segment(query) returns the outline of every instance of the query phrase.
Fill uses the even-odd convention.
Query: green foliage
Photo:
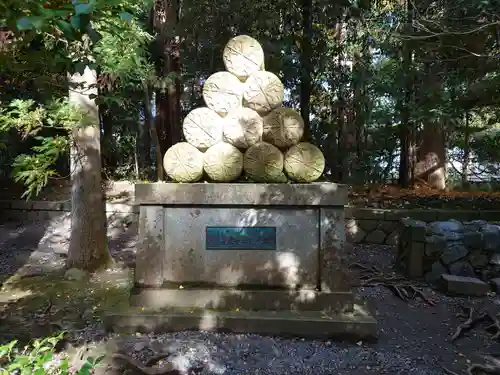
[[[94,369],[102,362],[103,357],[95,358],[87,358],[85,362],[78,369],[71,366],[69,358],[65,355],[61,354],[56,354],[56,345],[64,338],[64,332],[59,335],[38,340],[35,340],[23,348],[19,348],[16,341],[12,341],[6,345],[0,346],[0,357],[1,361],[0,368],[0,375],[88,375],[92,374]]]
[[[12,176],[16,182],[21,182],[27,187],[24,196],[28,199],[39,194],[50,178],[57,177],[58,173],[52,168],[60,156],[68,153],[71,137],[71,132],[83,126],[89,126],[89,117],[73,106],[66,100],[57,100],[45,106],[38,105],[32,100],[22,100],[16,99],[5,108],[0,108],[0,133],[15,130],[25,139],[29,137],[38,142],[32,147],[29,153],[19,155],[14,159]],[[42,134],[47,131],[58,134],[48,136]]]

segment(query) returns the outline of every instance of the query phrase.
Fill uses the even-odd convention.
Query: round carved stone
[[[230,182],[238,179],[241,175],[243,168],[243,154],[234,146],[228,143],[219,143],[212,146],[204,153],[204,171],[211,180],[219,182]]]
[[[181,142],[174,145],[167,150],[164,156],[163,162],[164,168],[168,176],[173,180],[177,182],[195,182],[201,179],[203,175],[204,154],[192,145],[186,142]]]
[[[201,107],[195,109],[188,113],[183,122],[183,131],[186,141],[200,150],[204,151],[209,148],[209,147],[222,141],[223,131],[223,118],[214,111],[206,107]]]
[[[318,147],[306,142],[303,142],[291,147],[285,154],[284,161],[284,168],[287,175],[293,180],[297,182],[313,182],[320,178],[323,173],[325,166],[325,160],[324,156]]]
[[[228,72],[218,72],[211,75],[206,81],[203,86],[202,94],[207,107],[213,110],[221,116],[224,117],[229,112],[234,109],[242,107],[242,101],[244,88],[244,84],[235,76]]]
[[[230,112],[224,119],[223,135],[224,141],[230,143],[238,148],[245,149],[254,144],[262,140],[263,128],[263,119],[257,112],[249,108],[240,108]]]
[[[296,111],[290,108],[277,108],[263,118],[264,125],[263,136],[263,140],[272,144],[280,148],[287,148],[296,144],[299,143],[304,133],[304,122],[299,112]]]
[[[278,148],[268,143],[261,142],[249,147],[244,156],[243,167],[246,174],[255,182],[283,182],[283,164],[284,160],[282,152]]]
[[[257,40],[247,35],[242,35],[232,38],[226,45],[223,52],[223,59],[226,70],[238,77],[241,81],[245,81],[249,75],[258,71],[263,70],[264,66],[264,52],[261,46]]]
[[[256,110],[261,116],[282,105],[284,98],[284,86],[278,77],[273,73],[266,71],[259,71],[249,76],[245,84],[245,88],[243,96],[243,102],[244,106]]]

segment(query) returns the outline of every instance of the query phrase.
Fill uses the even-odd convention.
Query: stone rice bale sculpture
[[[279,148],[284,149],[290,147],[299,143],[304,133],[304,122],[299,112],[298,112],[291,108],[277,108],[264,117],[263,121],[264,125],[263,136],[263,140],[274,145]]]
[[[266,71],[259,71],[249,76],[246,82],[243,97],[243,102],[244,106],[256,110],[262,117],[274,109],[282,105],[284,98],[284,86],[278,77],[273,73]]]
[[[228,72],[217,72],[210,76],[203,85],[202,94],[207,107],[213,110],[224,118],[231,110],[242,107],[242,101],[244,88],[244,84],[235,76]]]
[[[284,159],[284,168],[287,175],[293,180],[297,182],[312,182],[320,178],[323,173],[325,166],[325,160],[324,156],[318,147],[306,142],[302,142],[290,148],[286,153]]]
[[[231,39],[226,45],[223,52],[223,59],[226,70],[233,74],[243,82],[253,73],[264,69],[264,52],[261,46],[257,40],[247,35],[240,35]]]
[[[205,151],[210,147],[222,141],[223,131],[223,118],[214,111],[207,107],[201,107],[195,109],[188,113],[183,122],[183,133],[186,141],[200,150]]]
[[[194,182],[198,181],[202,178],[203,174],[204,154],[194,146],[186,142],[181,142],[174,145],[167,150],[164,156],[163,162],[164,168],[168,176],[173,180],[177,182]]]
[[[255,182],[283,182],[283,166],[284,160],[282,152],[277,147],[265,142],[261,142],[249,147],[244,155],[243,168],[246,174]]]
[[[219,143],[214,145],[207,150],[204,155],[204,168],[205,172],[210,179],[217,182],[230,182],[236,180],[241,176],[243,168],[243,154],[234,146],[228,143]]]
[[[262,141],[263,129],[263,119],[257,112],[249,108],[240,108],[231,111],[224,119],[223,136],[224,141],[242,149],[246,149],[250,146]]]

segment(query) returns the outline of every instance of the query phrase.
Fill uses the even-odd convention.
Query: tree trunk
[[[345,51],[343,47],[346,31],[344,22],[340,19],[337,24],[337,32],[336,34],[338,46],[338,54],[337,69],[338,81],[337,108],[338,134],[337,138],[338,142],[338,165],[340,166],[339,173],[337,177],[337,182],[345,182],[349,177],[350,168],[349,161],[348,134],[346,119],[347,110],[346,103],[345,67],[344,55]]]
[[[400,155],[399,172],[399,185],[404,188],[408,188],[412,179],[414,152],[412,125],[410,121],[410,109],[413,90],[413,76],[411,70],[413,51],[409,41],[403,41],[403,59],[402,63],[405,76],[405,80],[404,97],[400,105],[400,113],[401,121],[399,127]],[[411,1],[407,0],[406,5],[406,20],[409,32],[413,31],[413,6]]]
[[[312,60],[312,0],[302,0],[302,26],[301,61],[301,73],[300,96],[300,101],[301,115],[304,121],[304,134],[303,138],[306,142],[311,140],[310,115],[310,102],[312,90]]]
[[[464,140],[464,145],[462,165],[462,187],[468,187],[469,185],[470,164],[471,160],[471,138],[470,119],[470,115],[469,111],[466,111],[465,116]]]
[[[144,122],[140,121],[137,122],[136,152],[138,164],[138,178],[150,178],[150,172],[152,164],[151,155],[151,138],[150,131],[151,115],[149,107],[150,107],[150,103],[147,105],[149,106],[143,105],[144,117]]]
[[[110,264],[111,258],[107,245],[107,229],[104,199],[101,184],[100,126],[99,121],[98,107],[90,95],[97,95],[96,85],[97,81],[96,72],[87,67],[82,75],[77,73],[69,77],[70,84],[69,101],[87,113],[91,122],[88,126],[77,128],[73,133],[71,155],[72,201],[71,224],[71,237],[67,262],[67,267],[93,271]]]
[[[440,190],[444,190],[446,187],[446,155],[443,125],[436,121],[427,121],[424,125],[422,136],[422,143],[418,151],[418,161],[415,166],[414,176],[417,181],[422,180],[428,184],[433,188]]]
[[[163,158],[160,147],[160,143],[154,118],[153,119],[152,104],[152,99],[150,95],[151,91],[149,87],[145,86],[143,89],[144,101],[144,106],[145,122],[149,130],[150,136],[152,141],[155,146],[155,155],[156,175],[157,181],[161,181],[165,179],[164,167],[163,166]]]
[[[181,121],[181,96],[182,92],[180,76],[181,71],[180,60],[180,50],[178,38],[172,36],[172,32],[177,27],[179,20],[179,4],[178,0],[156,0],[154,8],[153,26],[158,36],[156,41],[157,57],[161,62],[161,64],[157,64],[159,76],[166,80],[166,85],[165,90],[158,90],[156,94],[156,129],[158,137],[160,151],[163,156],[169,147],[180,141],[182,136]]]

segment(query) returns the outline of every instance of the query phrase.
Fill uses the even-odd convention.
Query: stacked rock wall
[[[445,221],[436,221],[429,223],[418,220],[406,218],[400,221],[398,229],[399,238],[398,242],[396,264],[407,276],[415,278],[424,277],[429,283],[435,283],[441,280],[443,275],[451,275],[470,278],[475,278],[485,281],[489,281],[500,276],[500,225],[496,222],[488,222],[484,220],[460,221],[452,219]]]
[[[500,221],[500,211],[494,211],[452,210],[434,210],[412,209],[381,209],[350,207],[346,207],[346,234],[348,242],[358,243],[397,245],[398,235],[398,224],[401,219],[409,218],[429,223],[436,221],[445,221],[453,219],[463,222],[478,220],[483,220],[489,222],[495,222]]]

